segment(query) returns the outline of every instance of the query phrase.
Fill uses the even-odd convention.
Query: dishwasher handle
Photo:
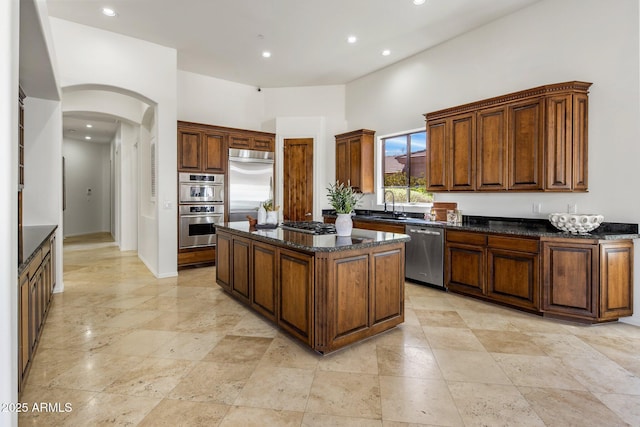
[[[422,234],[436,236],[440,236],[441,234],[441,232],[437,231],[426,230],[420,229],[410,229],[409,232],[412,233]]]

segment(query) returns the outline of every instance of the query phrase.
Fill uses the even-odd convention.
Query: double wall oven
[[[211,246],[215,245],[216,239],[216,225],[224,222],[224,174],[179,173],[179,248],[181,249]]]

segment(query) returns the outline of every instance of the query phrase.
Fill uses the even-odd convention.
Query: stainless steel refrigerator
[[[231,148],[229,152],[228,161],[228,194],[229,210],[228,221],[245,221],[247,214],[257,219],[257,210],[261,202],[273,198],[274,152],[235,149]]]

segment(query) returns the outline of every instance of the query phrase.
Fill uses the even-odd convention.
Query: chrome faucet
[[[387,193],[390,193],[392,197],[392,213],[395,214],[395,197],[394,193],[390,190],[385,190],[384,193],[383,197],[384,199],[384,212],[388,212],[387,209],[387,204],[386,197]]]

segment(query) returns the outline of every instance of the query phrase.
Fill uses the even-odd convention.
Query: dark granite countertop
[[[410,237],[404,234],[358,229],[354,228],[351,236],[341,237],[334,234],[324,235],[314,235],[280,228],[255,230],[255,228],[250,228],[248,221],[240,221],[238,222],[228,222],[215,226],[221,229],[239,233],[260,241],[282,245],[292,248],[309,252],[331,252],[378,246],[393,243],[410,241]]]
[[[54,233],[57,228],[57,225],[44,225],[40,226],[24,226],[22,230],[22,244],[18,256],[18,275],[20,275],[29,263],[42,243]]]
[[[357,210],[354,218],[365,221],[420,225],[456,230],[460,230],[507,234],[536,237],[547,237],[606,240],[620,240],[640,238],[638,231],[638,224],[624,223],[603,222],[596,230],[586,234],[573,234],[557,230],[548,220],[542,219],[476,216],[464,215],[462,224],[448,224],[444,222],[437,222],[427,221],[422,218],[422,214],[408,213],[406,218],[380,218],[386,214],[380,211]],[[336,212],[329,210],[323,210],[323,216],[334,217]]]

